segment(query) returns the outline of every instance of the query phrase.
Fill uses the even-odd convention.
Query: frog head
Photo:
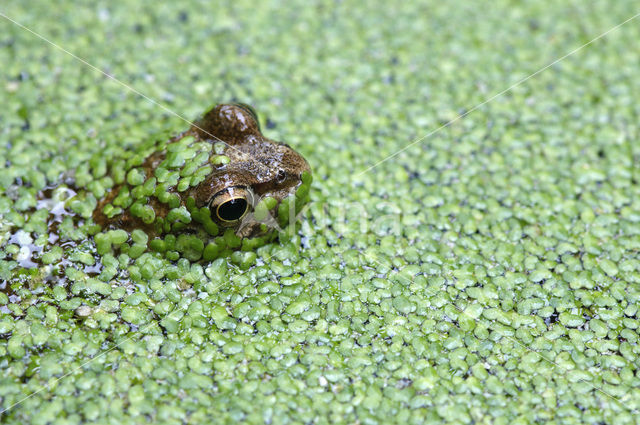
[[[189,132],[198,139],[214,144],[210,160],[214,167],[212,172],[199,184],[187,192],[187,196],[192,197],[197,208],[208,207],[213,221],[220,227],[233,228],[238,236],[245,237],[256,236],[274,227],[282,226],[289,222],[307,201],[311,177],[309,164],[302,156],[286,144],[270,140],[262,134],[256,113],[246,104],[222,104],[214,107],[192,126]]]

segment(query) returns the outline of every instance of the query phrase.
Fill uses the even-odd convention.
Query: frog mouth
[[[289,225],[297,220],[299,215],[302,214],[303,208],[309,201],[309,190],[312,180],[310,172],[304,172],[301,176],[299,184],[266,192],[261,195],[255,195],[251,192],[250,212],[244,215],[240,221],[236,229],[236,234],[241,237],[256,237],[261,236],[271,231],[276,230],[281,231]]]
[[[257,199],[251,206],[251,211],[243,217],[238,227],[236,232],[239,236],[246,237],[254,237],[263,235],[274,229],[279,229],[279,224],[277,218],[277,210],[281,202],[271,197],[265,196]]]

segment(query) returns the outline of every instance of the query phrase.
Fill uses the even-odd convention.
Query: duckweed
[[[639,37],[640,27],[632,21],[363,174],[367,168],[632,16],[631,2],[592,1],[576,14],[575,5],[548,1],[519,4],[503,1],[453,5],[444,2],[362,5],[356,2],[287,5],[239,1],[209,10],[191,1],[145,8],[128,1],[106,5],[59,2],[55,10],[40,0],[27,3],[9,2],[2,12],[191,120],[213,103],[237,99],[258,106],[261,120],[277,140],[287,140],[309,160],[314,172],[278,210],[278,222],[290,223],[292,211],[304,217],[295,225],[259,240],[242,239],[215,226],[209,212],[166,191],[172,185],[183,191],[202,182],[211,169],[228,161],[222,144],[203,145],[183,136],[151,177],[144,174],[143,162],[158,145],[185,128],[186,123],[0,17],[0,123],[0,411],[0,423],[158,423],[482,423],[633,424],[640,415],[640,259],[640,182],[636,69],[640,52],[629,48]],[[155,195],[169,211],[162,225],[176,234],[153,235],[142,229],[99,229],[91,219],[99,199],[121,184],[124,188],[102,212],[112,218],[127,208],[149,226],[158,219],[145,200]],[[275,203],[267,197],[253,211],[261,221]],[[190,220],[202,224],[200,233],[179,232]]]

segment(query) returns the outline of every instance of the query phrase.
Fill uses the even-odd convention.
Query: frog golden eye
[[[233,187],[218,193],[212,200],[209,206],[213,217],[222,224],[230,226],[238,223],[249,211],[251,203],[251,193],[243,188]]]
[[[216,210],[216,214],[218,218],[222,221],[227,222],[233,222],[238,220],[242,218],[247,213],[248,209],[248,203],[246,199],[242,198],[231,198],[218,206]]]

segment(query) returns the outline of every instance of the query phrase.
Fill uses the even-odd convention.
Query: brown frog
[[[243,104],[221,104],[214,107],[188,129],[133,165],[126,173],[126,181],[117,186],[99,202],[93,216],[94,220],[106,229],[143,230],[152,238],[149,246],[158,251],[182,251],[180,242],[198,250],[201,246],[206,258],[213,258],[220,252],[240,248],[249,249],[272,237],[274,230],[291,222],[309,198],[309,189],[312,179],[309,165],[303,157],[287,145],[268,139],[262,134],[256,114],[250,106]],[[200,242],[192,238],[187,241],[183,235],[199,235]]]

